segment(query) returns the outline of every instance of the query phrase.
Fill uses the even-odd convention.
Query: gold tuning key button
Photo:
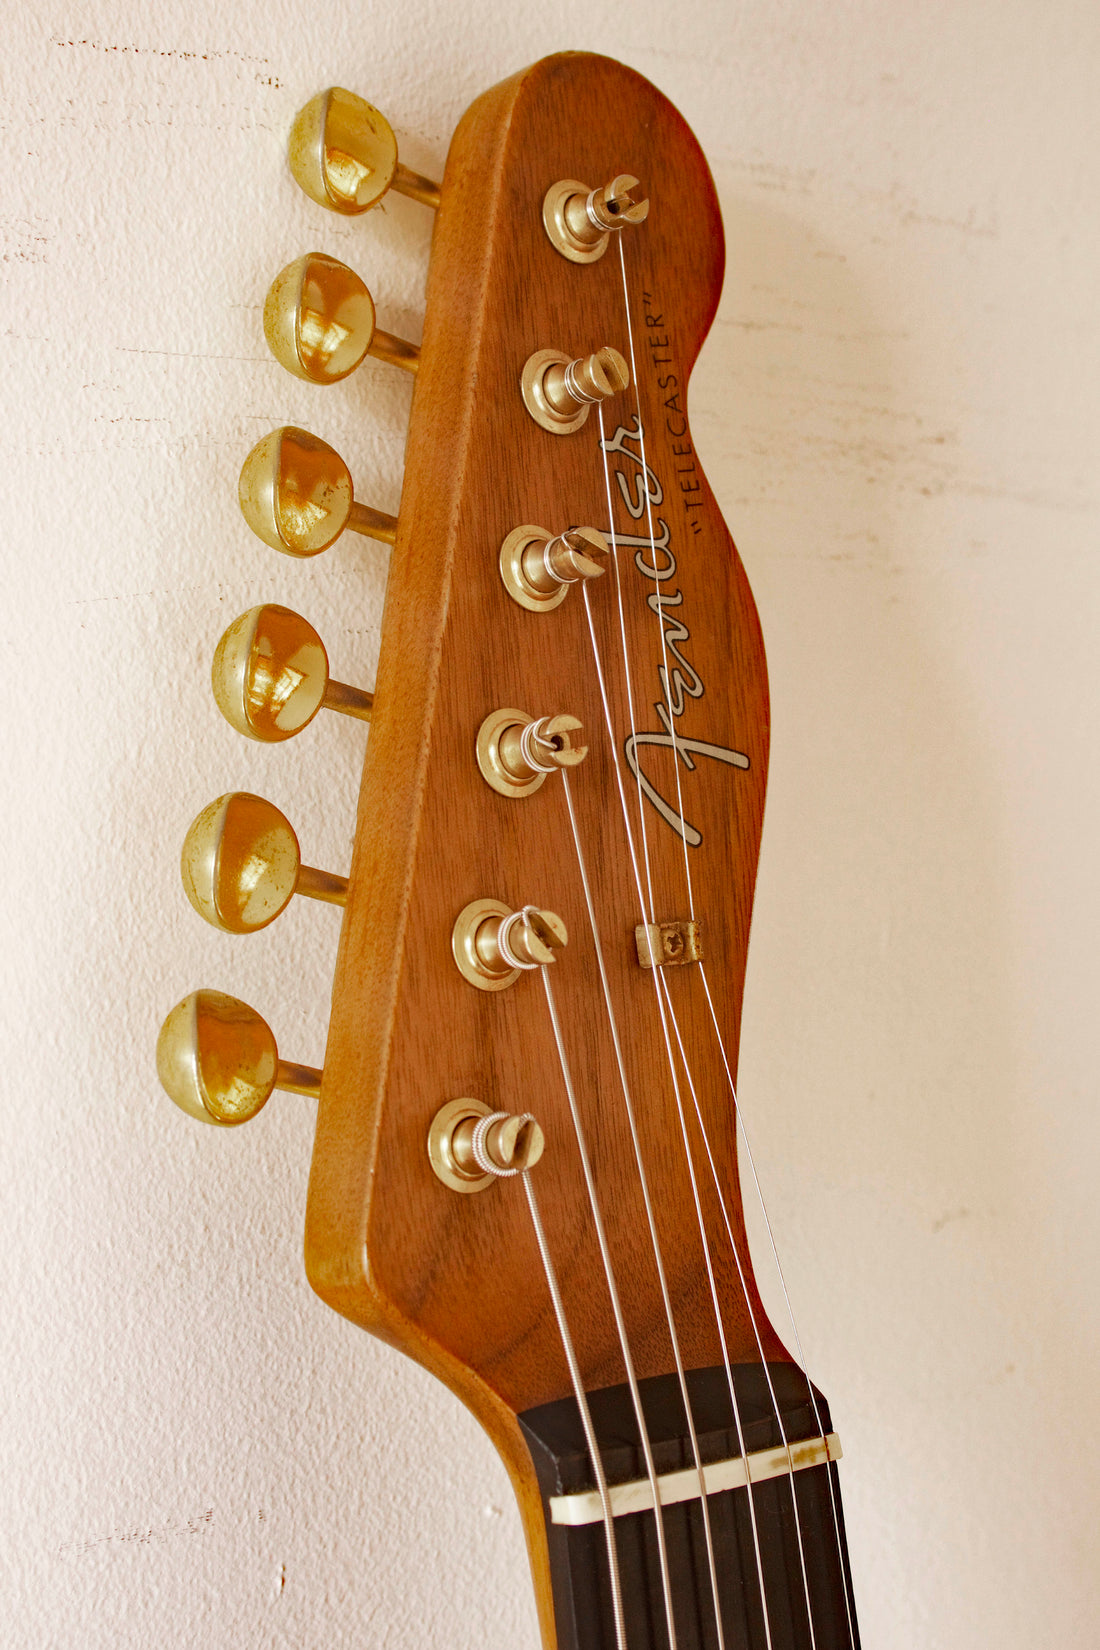
[[[263,328],[269,346],[278,361],[295,376],[321,385],[341,381],[357,368],[367,354],[415,374],[417,370],[420,348],[375,327],[375,302],[361,278],[340,261],[316,251],[299,258],[282,270],[270,287],[264,304]]]
[[[527,410],[541,427],[555,434],[572,434],[585,423],[592,405],[625,390],[630,384],[629,366],[620,352],[608,345],[588,356],[574,359],[557,350],[540,350],[527,359],[521,375],[521,391]]]
[[[288,157],[291,172],[301,188],[315,202],[342,215],[360,215],[378,204],[390,188],[430,207],[439,208],[440,185],[400,164],[395,136],[386,118],[365,100],[344,89],[333,87],[317,95],[299,112],[291,128]]]
[[[396,537],[397,518],[355,501],[351,476],[346,463],[329,444],[297,427],[281,427],[262,439],[245,458],[239,481],[239,505],[250,528],[270,547],[297,558],[309,558],[326,550],[348,529],[392,545]]]
[[[322,707],[363,720],[371,719],[373,694],[330,679],[327,654],[319,635],[305,619],[286,607],[270,604],[254,607],[238,617],[227,629],[217,645],[212,668],[212,684],[215,701],[228,722],[242,735],[264,742],[281,742],[294,736],[309,724]]]
[[[602,533],[591,527],[576,527],[556,536],[541,527],[528,524],[512,530],[502,545],[499,561],[501,576],[508,592],[517,603],[530,611],[540,612],[554,610],[564,600],[570,585],[602,576],[609,564],[612,549]]]
[[[315,1098],[319,1095],[322,1073],[317,1069],[280,1060],[273,1034],[261,1016],[243,1002],[219,991],[201,990],[190,994],[169,1013],[159,1034],[156,1051],[157,1072],[163,1087],[175,1104],[195,1119],[221,1126],[234,1126],[248,1121],[259,1112],[276,1087]]]
[[[348,879],[302,865],[297,835],[281,811],[265,799],[249,793],[227,793],[204,808],[188,828],[181,855],[181,877],[188,900],[205,920],[226,933],[243,934],[260,930],[274,921],[297,892],[328,903],[344,905]]]
[[[456,965],[470,983],[485,991],[499,991],[513,984],[520,972],[554,963],[556,951],[567,945],[568,935],[565,925],[558,914],[529,905],[516,912],[500,901],[481,898],[467,905],[456,920],[452,935],[452,951]]]
[[[605,254],[612,232],[644,222],[649,214],[649,200],[635,198],[639,180],[628,174],[620,174],[601,188],[590,190],[587,185],[573,179],[560,180],[548,190],[543,202],[543,223],[551,242],[563,256],[576,263],[593,263]]]
[[[534,719],[521,710],[507,708],[492,712],[482,723],[478,733],[476,748],[479,768],[487,783],[500,794],[513,798],[529,796],[540,788],[548,774],[578,766],[589,752],[582,739],[582,723],[574,716],[563,714]]]

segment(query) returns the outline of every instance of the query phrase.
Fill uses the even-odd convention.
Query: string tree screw
[[[502,545],[499,561],[502,580],[513,599],[529,611],[548,611],[558,607],[565,598],[570,585],[602,576],[610,562],[611,547],[604,535],[596,529],[588,526],[572,527],[557,536],[538,526],[528,524],[512,530]]]
[[[619,174],[609,183],[593,191],[576,179],[563,179],[551,186],[544,198],[542,212],[544,227],[554,247],[570,261],[585,264],[597,261],[606,251],[612,234],[627,226],[640,225],[648,216],[650,203],[647,198],[635,199],[640,180],[628,174]]]
[[[522,972],[551,964],[556,960],[555,953],[568,943],[568,934],[562,919],[554,912],[529,905],[516,911],[504,903],[493,899],[479,899],[468,904],[456,919],[452,933],[452,953],[457,967],[467,981],[483,991],[500,991],[512,985]]]
[[[478,766],[487,783],[500,794],[513,798],[529,796],[540,788],[550,773],[575,767],[586,758],[588,747],[582,742],[583,724],[575,717],[564,713],[536,719],[517,709],[506,708],[492,712],[479,727],[476,746]]]
[[[525,407],[541,428],[560,435],[573,433],[583,426],[593,405],[622,392],[630,385],[629,367],[622,353],[606,344],[589,356],[573,358],[558,350],[546,349],[535,352],[524,365],[521,376],[521,391]]]

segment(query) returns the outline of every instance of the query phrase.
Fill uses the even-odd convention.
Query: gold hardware
[[[269,604],[252,608],[237,618],[222,635],[214,656],[211,682],[216,703],[228,722],[242,735],[265,742],[282,742],[303,730],[322,707],[363,720],[371,719],[373,694],[330,679],[327,654],[319,635],[305,619],[285,607]]]
[[[629,368],[623,356],[609,345],[588,356],[574,359],[558,350],[540,350],[526,361],[521,377],[523,400],[530,414],[541,427],[555,434],[567,434],[578,430],[586,420],[592,404],[610,397],[627,388],[630,382]]]
[[[555,913],[530,907],[518,912],[499,901],[483,898],[467,905],[456,920],[452,935],[452,952],[457,966],[466,979],[481,990],[496,991],[507,988],[519,977],[520,969],[509,960],[502,946],[525,967],[533,968],[553,963],[555,950],[566,946],[568,936],[564,923]]]
[[[500,570],[503,581],[512,598],[529,611],[544,612],[558,607],[564,599],[570,584],[600,576],[605,570],[602,559],[611,555],[610,546],[602,533],[591,527],[572,528],[555,537],[541,527],[528,524],[513,530],[504,541],[500,554]]]
[[[352,479],[346,463],[329,444],[302,429],[287,426],[276,429],[254,446],[242,465],[238,489],[241,510],[249,526],[268,546],[297,558],[309,558],[329,548],[346,528],[392,545],[396,537],[397,518],[354,501]]]
[[[435,209],[439,207],[439,185],[399,164],[395,134],[384,116],[365,100],[344,89],[333,87],[317,95],[298,113],[291,127],[288,158],[291,172],[303,191],[318,204],[343,215],[359,215],[378,204],[390,188]]]
[[[678,966],[703,961],[703,954],[700,921],[694,920],[637,925],[635,932],[638,961],[643,968]]]
[[[314,1068],[280,1060],[273,1034],[261,1016],[247,1004],[219,991],[201,990],[189,995],[168,1014],[157,1040],[156,1059],[159,1080],[170,1098],[183,1110],[196,1119],[226,1127],[248,1122],[263,1107],[275,1087],[313,1097],[319,1096],[322,1073]]]
[[[442,1182],[457,1192],[472,1193],[487,1189],[498,1177],[481,1169],[474,1157],[473,1138],[476,1125],[493,1114],[488,1106],[474,1099],[464,1098],[449,1102],[437,1113],[430,1126],[428,1136],[428,1154],[434,1172]],[[531,1168],[542,1158],[545,1142],[541,1127],[532,1117],[501,1113],[485,1133],[482,1149],[488,1158],[502,1173],[511,1174]]]
[[[249,793],[227,793],[204,808],[188,828],[181,854],[181,875],[185,892],[192,906],[213,926],[233,934],[249,933],[267,927],[284,909],[296,892],[331,904],[345,904],[348,879],[303,865],[296,833],[281,811],[263,798]]]
[[[368,354],[413,373],[417,371],[419,348],[376,328],[374,301],[360,277],[338,260],[317,252],[301,257],[282,270],[271,285],[264,304],[263,326],[268,345],[279,362],[294,375],[318,384],[334,383],[348,376]]]
[[[633,195],[639,179],[623,173],[601,188],[592,190],[578,180],[566,179],[553,184],[543,200],[543,225],[554,247],[567,258],[578,263],[591,263],[602,257],[610,241],[610,234],[627,225],[639,225],[649,216],[649,199],[636,202]]]
[[[513,798],[528,796],[537,791],[553,768],[576,767],[587,756],[588,747],[573,739],[583,726],[575,716],[561,714],[536,720],[517,709],[500,709],[490,714],[481,724],[476,745],[478,765],[485,780],[497,793]],[[540,765],[535,767],[528,758],[529,752]]]

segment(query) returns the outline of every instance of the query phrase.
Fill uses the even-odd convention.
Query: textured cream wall
[[[196,983],[216,983],[258,1004],[292,1057],[321,1060],[336,916],[304,907],[249,943],[207,932],[182,901],[175,870],[180,835],[198,805],[230,786],[265,792],[290,812],[315,864],[346,864],[363,732],[334,718],[285,749],[246,747],[215,715],[205,679],[213,639],[252,601],[282,600],[314,618],[344,678],[371,682],[387,556],[348,544],[312,566],[280,561],[251,540],[233,501],[240,457],[275,422],[317,424],[348,455],[365,496],[396,509],[408,388],[376,365],[331,393],[292,383],[263,348],[258,309],[272,272],[314,242],[364,268],[388,328],[418,333],[428,216],[402,200],[362,225],[322,218],[284,174],[283,135],[298,104],[331,80],[361,89],[391,114],[409,163],[438,171],[457,114],[481,88],[549,50],[578,45],[617,54],[658,82],[691,121],[712,160],[731,252],[721,315],[692,387],[695,435],[754,582],[769,649],[775,716],[772,780],[748,988],[742,1088],[806,1346],[843,1434],[850,1543],[867,1650],[1083,1650],[1096,1644],[1099,1461],[1093,1402],[1099,1326],[1096,1072],[1098,491],[1097,116],[1100,16],[1092,0],[893,0],[485,4],[103,0],[81,10],[7,3],[3,11],[0,244],[6,665],[3,1212],[2,1573],[4,1647],[407,1646],[411,1650],[530,1650],[536,1640],[520,1537],[503,1472],[466,1413],[429,1379],[325,1310],[305,1285],[299,1248],[311,1135],[306,1104],[287,1098],[232,1137],[186,1125],[157,1092],[151,1048],[163,1011]]]

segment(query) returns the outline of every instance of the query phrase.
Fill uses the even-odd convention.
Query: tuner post
[[[531,1114],[494,1113],[484,1103],[472,1098],[462,1098],[443,1105],[430,1125],[427,1142],[429,1159],[436,1176],[452,1190],[468,1194],[485,1190],[497,1179],[524,1173],[536,1165],[543,1155],[545,1140],[541,1127]]]
[[[544,227],[554,247],[570,261],[585,264],[597,261],[606,252],[612,234],[629,225],[639,225],[649,216],[649,199],[634,199],[640,180],[628,174],[620,174],[601,188],[592,190],[576,179],[564,179],[552,185],[544,198],[542,212]]]
[[[465,979],[482,991],[500,991],[513,984],[521,973],[554,963],[556,951],[568,944],[566,925],[556,913],[531,906],[516,910],[497,900],[481,899],[469,903],[456,919],[452,934],[452,953],[456,964]]]
[[[355,501],[351,475],[345,460],[327,443],[301,428],[285,426],[271,432],[253,447],[242,464],[238,487],[240,509],[252,531],[268,546],[296,558],[309,558],[326,550],[348,529],[392,545],[396,539],[397,518]]]
[[[367,354],[416,374],[420,348],[376,327],[374,302],[362,278],[340,261],[316,251],[299,258],[279,272],[268,292],[263,309],[263,328],[268,345],[278,361],[295,376],[317,384],[337,383],[355,370]]]
[[[390,188],[436,210],[440,203],[440,185],[399,163],[397,140],[385,115],[362,98],[343,88],[331,87],[316,96],[300,110],[291,127],[288,149],[290,171],[303,191],[318,204],[341,215],[356,217],[378,205]]]
[[[251,1006],[222,992],[205,989],[194,992],[177,1004],[165,1019],[157,1040],[156,1061],[159,1080],[172,1101],[194,1119],[220,1126],[235,1126],[253,1119],[276,1088],[318,1098],[323,1074],[315,1068],[281,1060],[271,1028]]]
[[[563,714],[534,719],[521,710],[501,709],[489,714],[479,729],[476,746],[478,766],[487,783],[500,794],[513,798],[529,796],[540,788],[548,774],[578,766],[588,754],[588,747],[581,741],[582,723],[574,716]]]
[[[508,592],[517,603],[530,611],[540,612],[554,610],[564,600],[570,586],[599,577],[606,571],[612,549],[602,533],[589,526],[571,528],[558,535],[553,535],[543,528],[528,524],[515,529],[506,537],[501,549],[499,561],[501,576]]]
[[[538,350],[525,363],[521,376],[521,392],[528,411],[541,427],[553,434],[570,434],[583,427],[592,405],[624,390],[631,384],[627,362],[619,351],[606,345],[590,355],[574,359],[557,350]]]

